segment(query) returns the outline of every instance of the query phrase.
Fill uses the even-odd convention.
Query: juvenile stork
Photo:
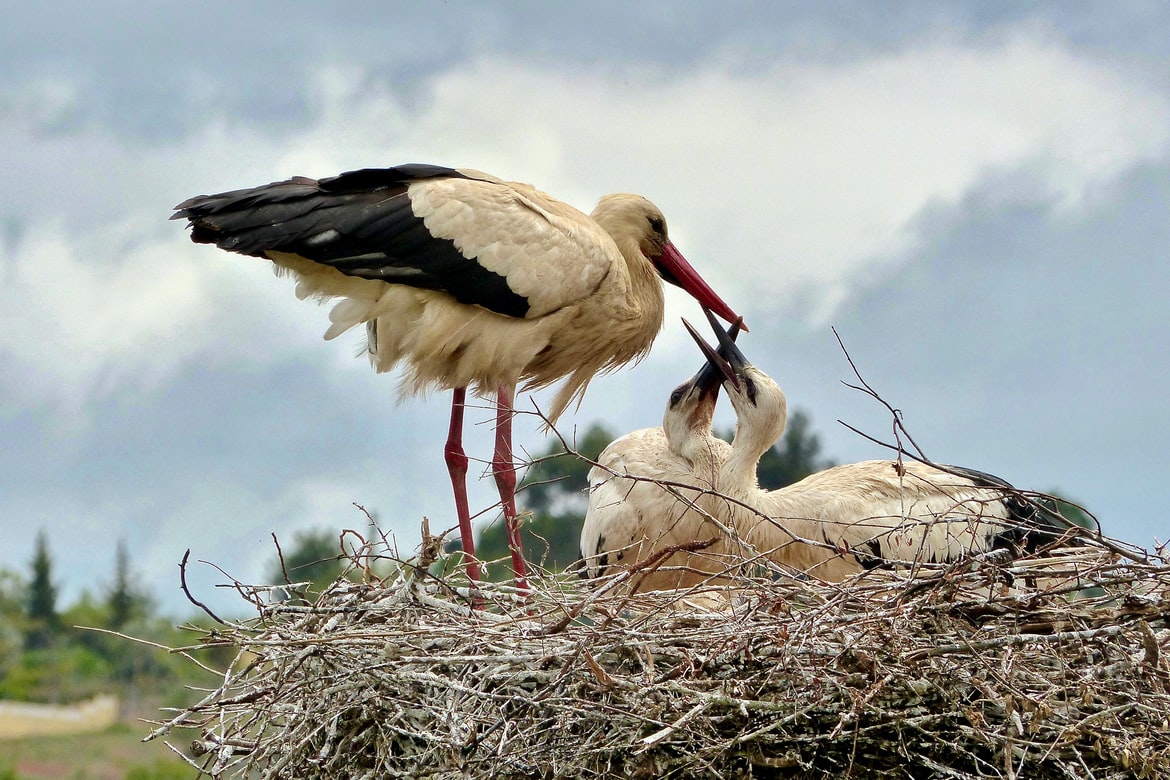
[[[692,378],[671,391],[661,426],[636,430],[618,438],[604,449],[589,474],[589,500],[580,539],[583,578],[596,578],[616,570],[628,569],[658,552],[711,536],[717,542],[701,551],[672,553],[659,563],[654,571],[638,578],[637,590],[691,587],[725,569],[719,559],[725,556],[729,541],[705,511],[709,491],[714,489],[721,464],[729,455],[732,446],[712,433],[712,421],[720,386],[728,372],[709,360]],[[727,334],[733,341],[740,328],[736,322]]]
[[[783,434],[786,424],[786,399],[776,381],[750,363],[715,320],[708,315],[720,343],[719,352],[732,372],[724,386],[738,417],[732,449],[722,462],[717,482],[718,493],[728,499],[715,514],[738,530],[745,540],[780,564],[834,583],[873,565],[951,562],[971,553],[1001,548],[1026,551],[1055,540],[1066,529],[1000,478],[969,469],[948,466],[936,467],[912,460],[896,461],[874,460],[832,467],[778,490],[761,490],[756,479],[758,460]]]
[[[401,362],[406,366],[403,389],[415,393],[435,387],[454,391],[446,453],[469,577],[480,579],[466,494],[467,457],[461,444],[466,388],[497,399],[496,434],[492,470],[499,489],[517,584],[525,587],[525,567],[516,520],[512,430],[513,400],[519,382],[527,391],[565,380],[547,415],[552,422],[584,391],[592,377],[644,356],[662,325],[664,301],[661,279],[676,284],[730,322],[739,319],[671,244],[662,212],[645,198],[627,193],[603,196],[589,217],[527,184],[508,182],[474,170],[414,164],[359,170],[319,180],[300,177],[253,188],[191,198],[178,205],[172,218],[189,220],[192,241],[267,259],[297,279],[297,297],[338,298],[325,339],[331,339],[357,325],[366,324],[370,359],[378,372],[387,372]]]

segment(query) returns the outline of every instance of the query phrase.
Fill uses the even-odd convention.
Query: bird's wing
[[[657,515],[650,506],[661,501],[665,491],[652,483],[627,479],[624,475],[654,477],[659,469],[656,455],[666,450],[666,443],[661,428],[636,430],[616,439],[598,456],[598,465],[590,469],[588,507],[582,528],[580,544],[581,554],[585,562],[585,577],[598,577],[607,573],[607,567],[636,562],[639,557],[639,545],[646,533],[647,515]]]
[[[637,504],[629,500],[631,490],[636,486],[632,482],[605,474],[591,473],[589,505],[582,527],[580,542],[581,556],[585,563],[584,576],[595,578],[609,573],[609,567],[620,563],[626,556],[626,547],[637,542],[642,536],[641,517]],[[630,560],[637,560],[635,554]]]
[[[509,183],[481,173],[427,165],[406,165],[383,169],[364,169],[317,181],[301,177],[248,189],[192,198],[178,205],[174,217],[189,219],[194,242],[213,243],[226,250],[263,257],[294,255],[350,276],[447,292],[459,301],[517,318],[541,316],[590,295],[609,273],[618,251],[612,240],[590,218],[528,186]]]
[[[853,514],[852,520],[835,525],[828,536],[836,536],[853,548],[887,560],[940,562],[958,559],[969,553],[989,550],[1001,535],[1011,530],[1012,522],[1000,488],[1008,483],[992,478],[976,482],[966,474],[951,474],[921,463],[903,462],[902,474],[893,462],[869,461],[839,468],[843,476],[853,482],[854,506],[838,515],[843,520]]]

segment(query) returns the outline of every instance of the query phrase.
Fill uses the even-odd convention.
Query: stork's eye
[[[745,393],[750,402],[754,403],[755,405],[757,393],[757,386],[754,380],[747,376],[742,376]]]
[[[647,218],[651,229],[654,233],[660,236],[665,234],[665,227],[663,219],[658,216],[648,216]]]
[[[674,390],[671,394],[669,401],[671,407],[677,406],[683,398],[685,393],[685,386],[680,386]]]

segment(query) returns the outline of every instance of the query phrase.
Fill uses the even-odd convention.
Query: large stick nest
[[[1091,542],[1016,561],[996,554],[912,573],[873,572],[836,585],[777,575],[741,578],[735,588],[629,595],[630,571],[593,588],[566,576],[536,575],[527,599],[508,586],[485,585],[477,591],[482,609],[470,610],[466,579],[437,574],[435,539],[426,536],[420,558],[396,562],[392,574],[376,577],[374,561],[394,557],[384,539],[350,551],[362,582],[339,580],[312,603],[265,603],[262,590],[240,591],[255,602],[256,618],[218,626],[201,641],[240,651],[218,688],[156,729],[148,740],[181,726],[198,728],[194,763],[213,777],[312,778],[453,777],[694,777],[1102,778],[1170,776],[1170,568],[1164,554],[1125,557]]]

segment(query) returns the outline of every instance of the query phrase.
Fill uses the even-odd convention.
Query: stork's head
[[[708,358],[708,367],[720,373],[723,385],[737,414],[736,440],[745,435],[760,440],[763,452],[783,435],[787,418],[787,405],[784,393],[772,378],[750,363],[735,342],[733,335],[724,329],[710,312],[704,310],[719,343],[719,350],[714,350],[688,325],[688,329]]]
[[[630,194],[610,194],[601,198],[591,216],[613,238],[621,249],[626,241],[632,241],[662,279],[683,289],[706,308],[711,310],[730,323],[740,322],[743,330],[742,321],[689,263],[669,239],[666,222],[662,212],[651,202],[642,196]]]
[[[670,396],[663,420],[663,428],[672,451],[682,455],[687,442],[695,438],[705,438],[709,434],[720,387],[731,369],[708,360],[692,378],[675,388]],[[737,321],[724,335],[733,342],[741,328]],[[686,327],[692,327],[683,320]]]

